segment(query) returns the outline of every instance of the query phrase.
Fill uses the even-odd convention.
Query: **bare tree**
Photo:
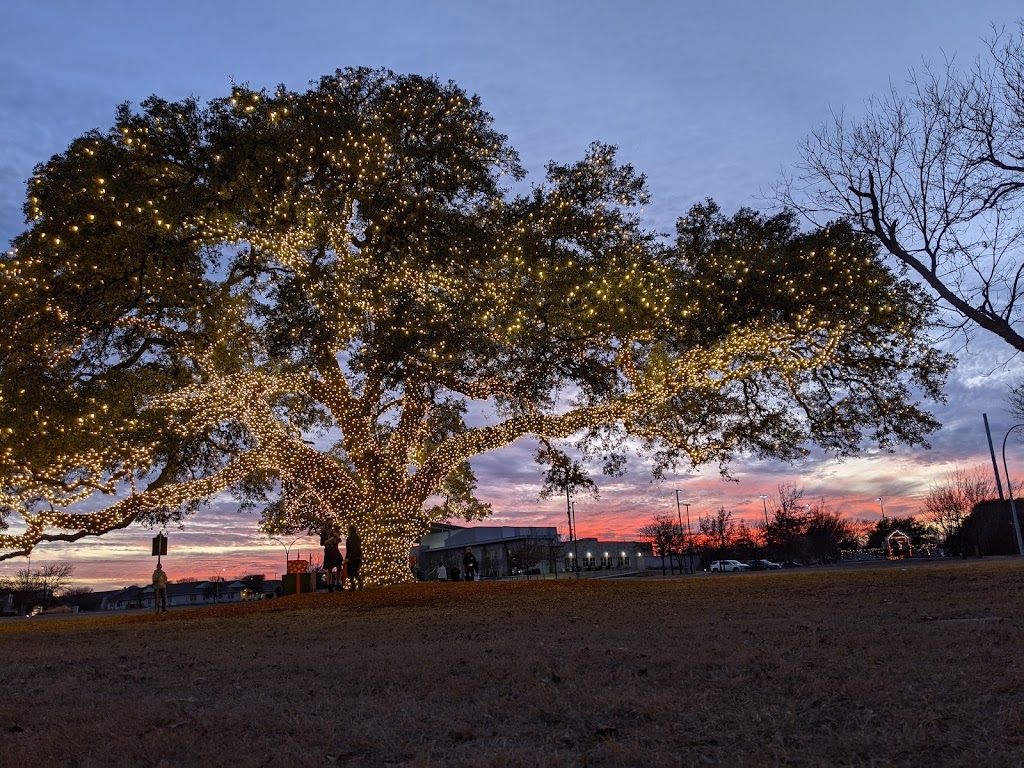
[[[40,567],[31,574],[31,587],[41,593],[45,604],[49,604],[52,599],[61,595],[70,584],[74,569],[72,564],[64,562],[59,562]]]
[[[769,547],[778,551],[785,562],[792,562],[798,553],[801,539],[805,534],[809,517],[809,505],[803,502],[803,489],[787,483],[778,485],[778,497],[771,502],[773,508],[766,535]]]
[[[74,568],[70,563],[60,562],[42,566],[34,570],[28,567],[18,570],[13,578],[6,579],[0,584],[0,588],[14,593],[16,599],[23,605],[37,601],[47,607],[54,598],[58,597],[69,587]]]
[[[965,520],[978,503],[992,498],[995,492],[994,484],[987,470],[980,465],[970,469],[957,468],[941,481],[932,485],[923,500],[922,509],[924,518],[937,528],[953,554],[962,554],[963,543],[959,538]]]
[[[519,569],[529,577],[531,569],[549,556],[549,542],[532,539],[519,542],[510,549],[510,563],[513,568]]]
[[[205,589],[205,598],[211,598],[216,603],[221,597],[223,586],[226,580],[223,575],[218,574],[218,575],[213,576],[207,580],[207,585]]]
[[[311,554],[309,558],[309,571],[312,575],[314,584],[318,585],[325,582],[324,581],[323,555],[319,555]]]
[[[661,558],[663,575],[665,575],[665,558],[669,557],[669,567],[673,568],[671,556],[676,550],[680,537],[680,533],[675,520],[670,516],[657,514],[652,521],[639,529],[639,536],[642,540],[651,542],[654,556]]]
[[[713,546],[717,551],[721,560],[727,548],[736,538],[736,523],[732,520],[733,512],[727,511],[724,507],[720,507],[714,514],[699,519],[699,531],[711,541]]]
[[[1014,33],[994,27],[987,53],[966,70],[957,69],[952,58],[936,69],[926,64],[921,72],[911,71],[908,94],[892,87],[888,95],[870,100],[865,118],[849,122],[841,112],[807,138],[801,148],[802,162],[795,175],[775,187],[778,198],[816,220],[840,217],[849,218],[919,276],[948,310],[945,323],[968,339],[974,325],[998,336],[1017,351],[1024,351],[1024,338],[1019,331],[1022,314],[1024,225],[1024,24],[1022,20]]]

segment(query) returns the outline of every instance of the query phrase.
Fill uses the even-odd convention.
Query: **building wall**
[[[512,554],[518,545],[526,543],[539,543],[547,548],[547,555],[527,570],[542,575],[549,575],[553,572],[569,573],[574,570],[578,550],[581,571],[622,571],[641,570],[650,567],[651,547],[649,543],[630,541],[603,542],[597,539],[582,539],[577,542],[560,541],[555,527],[492,527],[460,528],[453,525],[444,527],[421,539],[413,554],[417,579],[435,581],[438,563],[444,563],[450,580],[453,566],[462,571],[462,558],[466,546],[472,547],[482,578],[507,578],[518,575],[512,567]]]

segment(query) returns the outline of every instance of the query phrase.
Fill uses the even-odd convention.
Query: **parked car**
[[[781,564],[769,560],[761,559],[748,561],[747,564],[751,570],[774,570],[783,568]]]
[[[745,571],[750,570],[749,566],[736,560],[726,560],[718,561],[716,560],[711,562],[710,571],[713,572],[728,572]]]

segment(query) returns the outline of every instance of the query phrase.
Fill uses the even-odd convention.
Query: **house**
[[[142,588],[134,585],[118,590],[99,592],[93,594],[100,599],[100,610],[125,610],[142,608],[141,599]]]
[[[264,580],[255,593],[245,582],[237,580],[218,582],[205,581],[169,584],[167,590],[167,607],[193,607],[273,598],[280,594],[281,580]],[[100,610],[155,609],[154,589],[151,584],[144,587],[133,586],[111,592],[97,593],[96,597],[101,597]]]

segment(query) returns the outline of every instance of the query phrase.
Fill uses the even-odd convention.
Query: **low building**
[[[418,580],[435,580],[438,566],[444,563],[448,580],[453,580],[456,569],[461,574],[465,550],[470,547],[475,557],[481,578],[508,578],[520,572],[552,573],[562,545],[555,527],[525,527],[491,526],[465,527],[448,524],[433,524],[429,535],[422,537],[411,553],[411,560]]]
[[[651,558],[651,543],[628,541],[603,542],[597,539],[581,539],[576,542],[561,541],[556,527],[462,526],[447,524],[433,524],[429,534],[421,539],[410,556],[418,580],[433,580],[437,578],[437,565],[444,564],[448,579],[452,579],[453,569],[463,570],[463,555],[468,547],[474,552],[481,578],[506,578],[522,575],[546,575],[579,571],[606,571],[622,572],[646,569]]]
[[[129,610],[142,608],[141,594],[144,588],[134,585],[123,589],[94,593],[100,600],[99,610]]]
[[[192,607],[272,598],[280,594],[281,580],[264,580],[257,591],[251,590],[247,584],[241,581],[170,583],[167,588],[167,607]],[[95,596],[101,598],[100,610],[155,609],[154,589],[151,584],[144,587],[134,586],[109,592],[96,593]]]
[[[642,571],[655,566],[651,542],[623,541],[604,541],[594,538],[582,538],[565,545],[562,568],[571,572],[575,565],[581,571],[589,572],[598,571]]]

